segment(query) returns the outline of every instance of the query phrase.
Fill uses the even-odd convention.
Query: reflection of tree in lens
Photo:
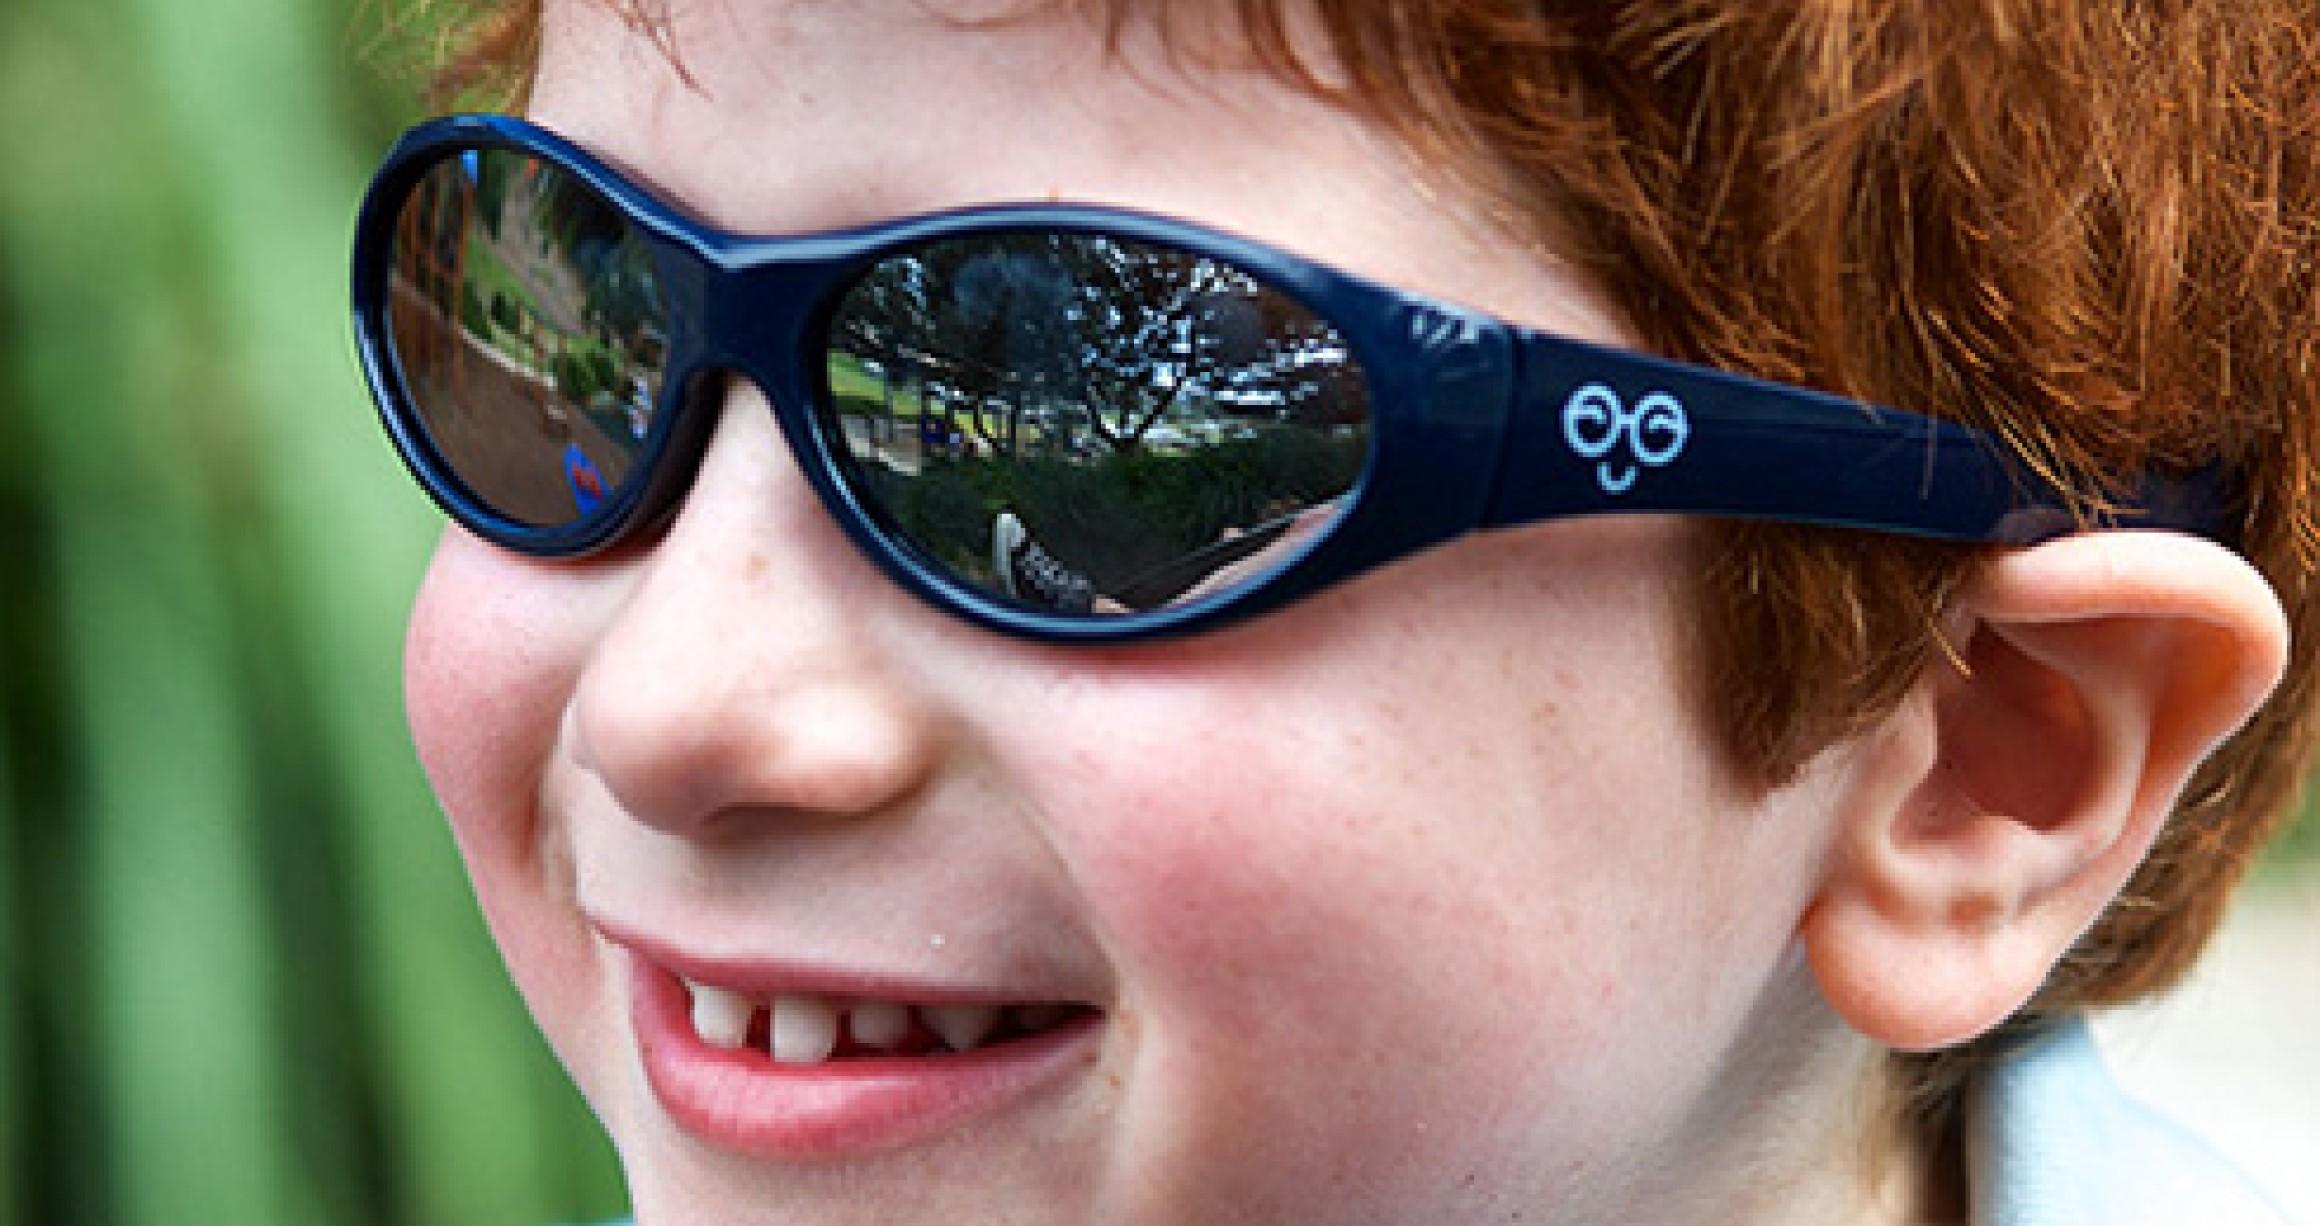
[[[988,522],[1000,512],[1014,512],[1049,553],[1115,597],[1130,591],[1155,604],[1201,580],[1200,559],[1222,541],[1246,535],[1346,492],[1366,458],[1367,385],[1346,344],[1326,322],[1227,264],[1128,240],[1052,233],[991,236],[931,243],[878,265],[846,295],[832,324],[828,411],[878,504],[925,549],[966,577],[991,586]]]

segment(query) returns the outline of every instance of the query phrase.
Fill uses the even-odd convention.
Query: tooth
[[[1061,1003],[1043,1002],[1015,1006],[1010,1010],[1012,1019],[1017,1027],[1027,1033],[1036,1033],[1052,1027],[1065,1019],[1071,1013],[1071,1006]]]
[[[894,1002],[864,1000],[854,1004],[849,1013],[849,1027],[853,1039],[861,1045],[882,1050],[892,1050],[901,1044],[909,1029],[909,1015],[906,1007]]]
[[[829,1002],[813,997],[778,996],[771,1002],[770,1049],[774,1061],[791,1064],[811,1064],[825,1060],[835,1048],[838,1030],[837,1012]]]
[[[997,1019],[999,1006],[989,1004],[920,1005],[920,1013],[931,1029],[941,1036],[952,1050],[962,1052],[970,1050],[989,1034]]]
[[[752,1001],[738,993],[711,986],[688,984],[691,994],[693,1026],[700,1038],[708,1045],[728,1050],[740,1047],[745,1040],[750,1019],[755,1007]]]

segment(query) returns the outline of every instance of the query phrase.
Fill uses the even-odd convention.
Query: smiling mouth
[[[769,965],[703,963],[629,936],[616,943],[627,945],[631,1023],[645,1084],[674,1124],[701,1141],[762,1160],[786,1163],[844,1160],[903,1147],[968,1128],[988,1144],[1016,1135],[1002,1123],[1026,1111],[1053,1110],[1072,1099],[1079,1074],[1099,1061],[1107,1028],[1105,1011],[1091,1003],[1067,1000],[982,998],[948,985],[913,986],[883,978]]]
[[[758,998],[728,989],[680,979],[688,995],[692,1028],[702,1043],[717,1050],[760,1053],[780,1065],[816,1065],[893,1057],[938,1058],[1021,1042],[1094,1014],[1092,1006],[1063,1001],[922,1003],[873,998],[836,998],[795,993]]]

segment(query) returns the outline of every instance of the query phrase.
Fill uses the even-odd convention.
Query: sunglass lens
[[[666,349],[664,306],[649,251],[618,212],[581,181],[551,163],[511,151],[483,148],[448,158],[427,173],[402,208],[392,243],[388,332],[393,356],[421,431],[458,483],[499,516],[534,527],[559,527],[585,519],[618,495],[652,436]]]
[[[990,595],[1040,609],[1095,615],[1131,613],[1220,594],[1260,578],[1295,556],[1331,519],[1367,462],[1370,409],[1364,375],[1341,334],[1309,310],[1229,264],[1142,242],[1099,236],[1029,232],[934,241],[879,262],[842,298],[829,329],[825,430],[864,503],[926,561]]]

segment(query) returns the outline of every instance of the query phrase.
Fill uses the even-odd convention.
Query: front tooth
[[[720,988],[702,985],[688,985],[691,993],[693,1027],[701,1039],[710,1046],[728,1050],[740,1047],[745,1040],[754,1002],[738,993]]]
[[[998,1006],[990,1004],[921,1005],[921,1012],[929,1027],[942,1037],[952,1050],[962,1052],[972,1049],[991,1031],[998,1017]]]
[[[857,1002],[850,1011],[849,1026],[853,1039],[862,1046],[891,1051],[902,1043],[909,1030],[908,1007],[889,1001],[866,1001]]]
[[[829,1002],[813,997],[777,996],[771,1005],[770,1046],[772,1058],[779,1063],[810,1064],[825,1060],[835,1048],[838,1031],[838,1012]]]

